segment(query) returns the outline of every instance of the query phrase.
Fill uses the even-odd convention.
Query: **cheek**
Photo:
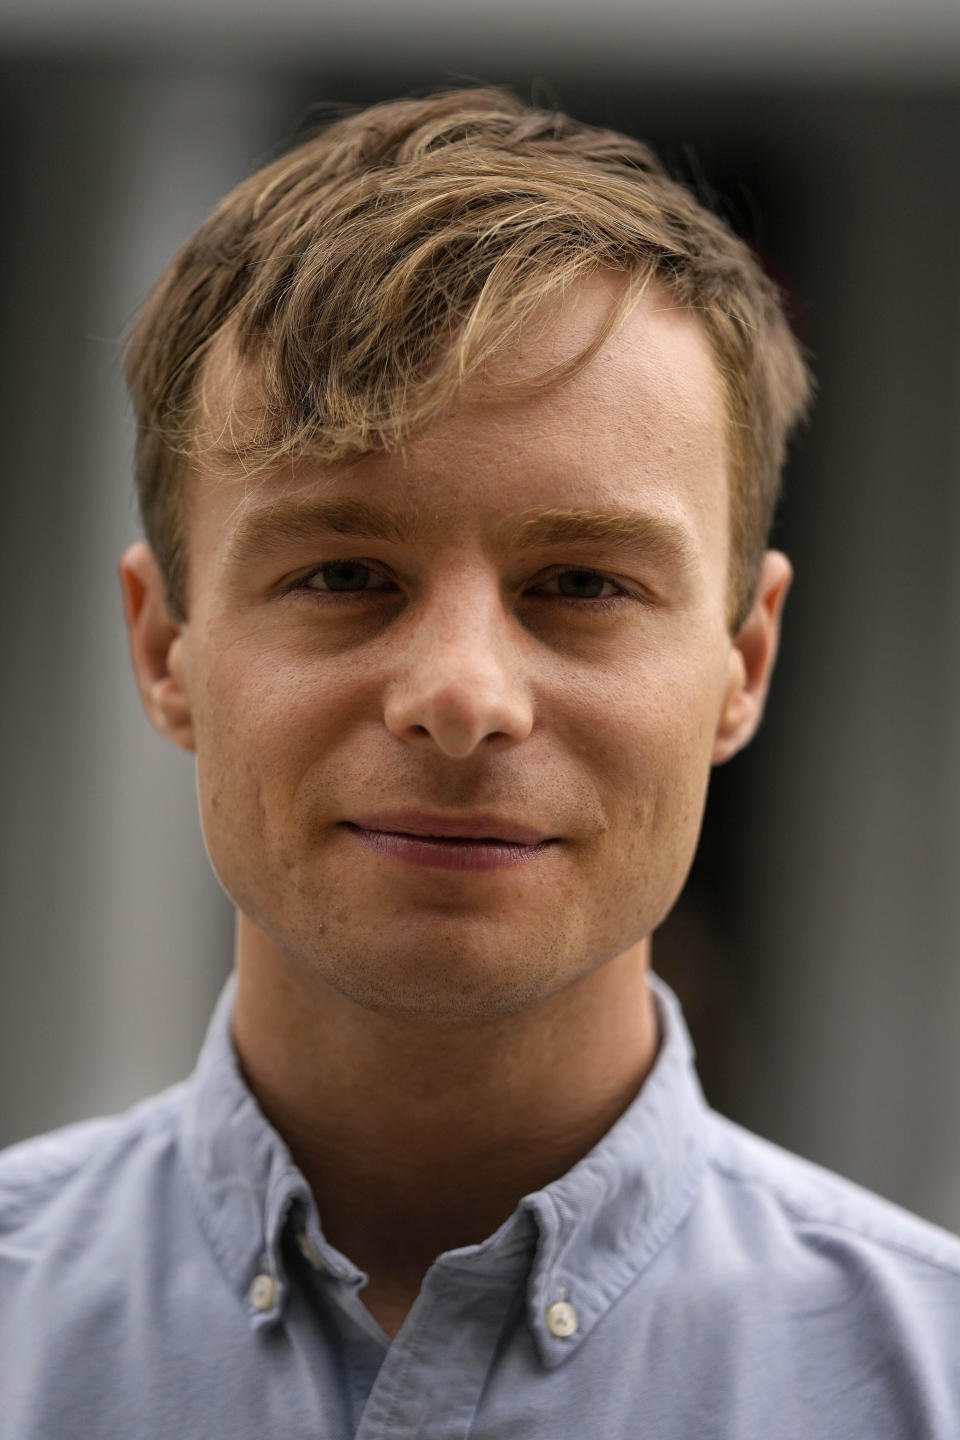
[[[578,736],[571,746],[583,756],[614,812],[646,827],[656,819],[680,821],[686,811],[697,812],[702,805],[710,768],[714,737],[723,696],[724,675],[713,650],[663,646],[605,673],[603,687],[580,684],[572,711]]]
[[[592,769],[608,820],[606,843],[597,851],[594,871],[596,924],[635,938],[655,931],[673,907],[687,878],[699,838],[711,768],[713,740],[723,685],[710,674],[710,656],[703,656],[704,665],[647,667],[644,685],[624,685],[611,712],[615,718],[592,747]]]
[[[356,677],[326,659],[296,654],[290,656],[275,646],[227,645],[206,669],[199,697],[198,746],[219,762],[228,763],[249,775],[273,773],[278,777],[287,769],[294,770],[300,755],[321,750],[329,738],[343,731],[347,712],[357,704]]]
[[[228,648],[208,666],[194,709],[199,797],[204,831],[215,868],[218,854],[245,851],[273,837],[282,842],[296,811],[296,795],[305,769],[323,752],[325,730],[336,732],[336,717],[329,717],[305,685],[302,674],[278,664],[257,664],[255,656]]]
[[[257,889],[275,885],[298,865],[298,857],[310,851],[331,802],[330,796],[357,762],[358,735],[377,723],[375,686],[363,684],[356,661],[341,662],[300,645],[279,645],[274,636],[226,637],[207,647],[203,684],[198,687],[195,727],[201,817],[209,856],[222,884],[239,904],[241,893]]]

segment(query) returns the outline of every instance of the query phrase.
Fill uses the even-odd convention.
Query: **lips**
[[[533,860],[545,853],[558,838],[502,817],[484,814],[465,816],[438,816],[415,812],[392,812],[388,814],[363,815],[342,823],[373,853],[415,865],[448,870],[467,871],[509,869]]]
[[[465,816],[443,816],[417,812],[400,811],[356,816],[352,816],[346,823],[363,830],[426,838],[482,841],[530,846],[540,845],[556,837],[547,832],[488,813],[482,813]]]

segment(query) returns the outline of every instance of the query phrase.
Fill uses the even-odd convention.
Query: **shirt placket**
[[[467,1440],[474,1432],[474,1420],[506,1327],[523,1322],[523,1294],[521,1278],[466,1273],[440,1261],[431,1268],[413,1308],[386,1355],[364,1410],[355,1440]]]

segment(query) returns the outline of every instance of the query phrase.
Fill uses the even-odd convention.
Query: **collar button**
[[[254,1278],[249,1291],[249,1298],[252,1305],[260,1311],[267,1311],[271,1309],[274,1303],[276,1291],[276,1282],[273,1276],[267,1273],[260,1273]]]
[[[578,1315],[573,1305],[567,1301],[562,1301],[553,1302],[547,1309],[545,1315],[546,1324],[549,1331],[554,1337],[562,1339],[569,1338],[577,1332],[579,1325]]]

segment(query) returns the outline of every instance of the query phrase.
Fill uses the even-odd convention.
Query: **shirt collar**
[[[468,1268],[498,1265],[527,1274],[527,1317],[544,1365],[552,1368],[573,1353],[619,1296],[666,1243],[687,1212],[700,1185],[705,1163],[705,1104],[693,1067],[693,1049],[676,997],[656,975],[649,976],[660,1028],[660,1052],[637,1097],[600,1142],[562,1177],[523,1199],[513,1217],[483,1244],[450,1253],[450,1263]],[[285,1228],[294,1222],[301,1250],[314,1266],[355,1287],[362,1283],[362,1273],[324,1239],[310,1189],[281,1138],[264,1117],[240,1070],[231,1034],[236,985],[232,975],[219,999],[185,1100],[181,1139],[199,1222],[227,1278],[257,1326],[274,1323],[282,1312],[286,1288],[281,1242]],[[556,1302],[572,1307],[573,1333],[556,1335]]]
[[[528,1317],[544,1363],[553,1367],[574,1352],[615,1301],[666,1244],[687,1213],[700,1186],[706,1163],[706,1106],[693,1065],[693,1048],[676,996],[657,976],[649,976],[659,1021],[660,1047],[656,1060],[635,1100],[594,1148],[563,1176],[522,1202],[536,1217],[540,1239],[527,1293]],[[574,1308],[577,1330],[570,1336],[555,1336],[548,1322],[550,1306],[564,1300]]]

